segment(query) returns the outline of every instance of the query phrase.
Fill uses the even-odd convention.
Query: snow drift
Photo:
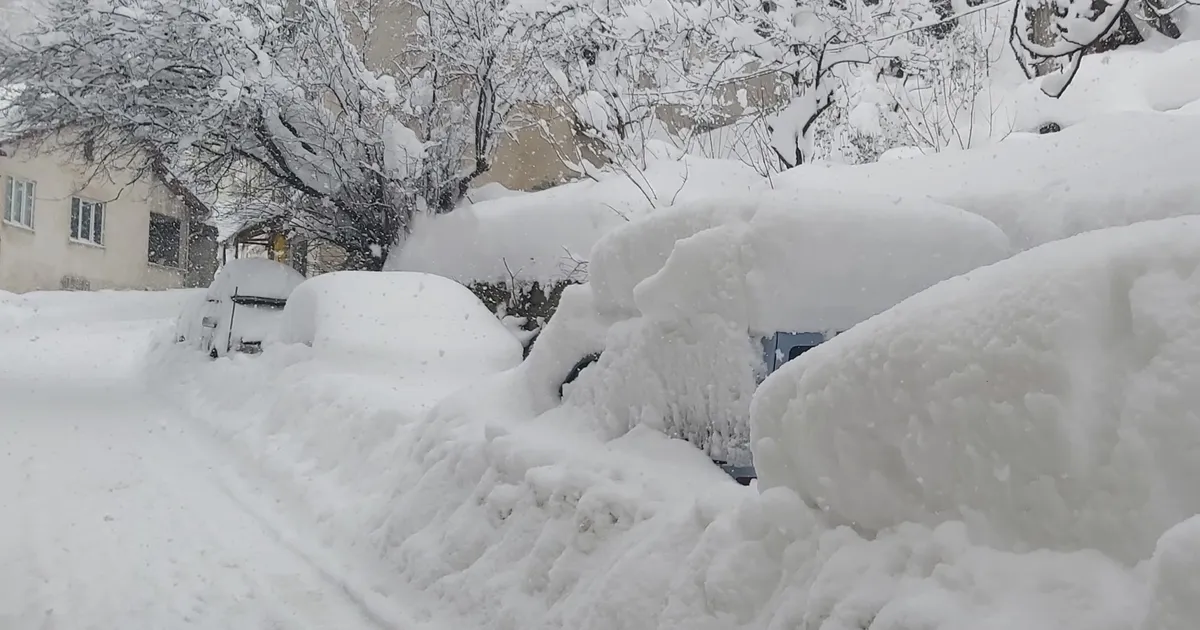
[[[1200,217],[1186,217],[1094,232],[1051,244],[945,282],[850,330],[772,375],[759,390],[752,411],[753,445],[762,488],[790,488],[834,521],[872,532],[910,522],[933,525],[961,518],[983,539],[1008,549],[1096,549],[1129,563],[1149,557],[1163,531],[1200,511],[1200,461],[1194,456],[1200,441],[1200,351]]]

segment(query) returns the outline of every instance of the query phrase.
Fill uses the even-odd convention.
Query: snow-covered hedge
[[[1093,232],[1031,250],[1013,258],[945,282],[860,325],[785,366],[761,386],[752,411],[753,446],[762,488],[787,487],[837,522],[873,532],[913,521],[933,526],[948,520],[965,520],[976,535],[1008,549],[1097,549],[1129,563],[1149,556],[1163,531],[1200,511],[1200,458],[1200,297],[1200,217],[1187,217]]]

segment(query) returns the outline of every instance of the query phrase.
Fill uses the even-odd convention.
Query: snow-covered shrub
[[[1200,490],[1193,481],[1200,472],[1194,453],[1200,441],[1200,297],[1200,218],[1186,217],[1093,232],[1043,246],[935,286],[787,364],[760,387],[752,408],[753,449],[762,487],[788,487],[836,521],[874,532],[908,521],[931,524],[961,519],[987,540],[1008,548],[1097,549],[1128,562],[1148,556],[1162,531],[1200,511]]]

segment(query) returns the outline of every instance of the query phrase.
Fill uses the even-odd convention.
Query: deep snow
[[[973,537],[1005,549],[1095,550],[1131,564],[1150,557],[1162,532],[1200,512],[1200,463],[1195,456],[1200,438],[1200,219],[1188,217],[1093,232],[1037,248],[938,285],[809,352],[769,377],[755,397],[751,425],[761,488],[788,487],[831,520],[872,532],[914,521],[933,526],[949,520],[965,520]]]
[[[1014,549],[982,534],[977,521],[893,522],[875,532],[840,525],[824,511],[811,509],[789,484],[767,482],[765,491],[738,486],[689,443],[668,439],[648,422],[614,436],[597,431],[596,418],[568,392],[568,404],[560,405],[552,386],[582,349],[603,341],[618,320],[599,318],[592,286],[568,290],[562,308],[525,363],[489,377],[464,376],[455,394],[409,389],[403,385],[410,374],[455,374],[476,335],[491,335],[468,319],[453,322],[413,319],[388,331],[384,349],[422,343],[431,332],[448,343],[445,355],[416,363],[369,356],[354,370],[303,345],[274,344],[260,357],[207,362],[165,342],[155,350],[150,381],[212,427],[215,436],[279,485],[315,519],[322,541],[342,557],[376,559],[385,569],[368,587],[384,599],[417,589],[435,610],[462,615],[465,622],[497,630],[562,629],[782,630],[786,628],[900,630],[954,629],[1119,630],[1160,628],[1153,619],[1179,619],[1181,597],[1170,597],[1180,566],[1146,552],[1133,558],[1088,547],[1086,537],[1057,549]],[[371,297],[357,305],[349,292],[330,289],[341,308],[326,310],[335,328],[355,322],[369,302],[386,311],[410,307]],[[1187,548],[1190,538],[1184,531],[1159,543],[1167,549]],[[1053,277],[1063,261],[1054,258],[1028,277]],[[868,471],[876,463],[858,456],[842,464]],[[944,469],[937,480],[951,484],[961,471]],[[326,283],[355,285],[351,275]],[[449,325],[464,327],[457,336],[443,333]],[[448,303],[433,292],[433,304]],[[398,290],[395,300],[412,299]]]
[[[178,407],[145,392],[141,376],[151,335],[166,326],[183,304],[204,291],[40,293],[19,296],[22,318],[0,332],[0,505],[0,627],[15,630],[70,628],[162,630],[189,627],[218,630],[278,628],[336,629],[418,627],[394,607],[370,601],[369,591],[357,590],[337,565],[320,560],[320,546],[297,525],[304,518],[282,513],[282,505],[259,480],[241,474],[232,457],[203,437]]]

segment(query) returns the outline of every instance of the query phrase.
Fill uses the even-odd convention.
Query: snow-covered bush
[[[911,521],[934,525],[949,520],[965,520],[976,536],[1010,549],[1097,549],[1129,563],[1148,556],[1164,530],[1200,511],[1200,492],[1191,480],[1200,474],[1200,463],[1193,455],[1200,442],[1200,395],[1195,387],[1200,371],[1200,218],[1186,217],[1093,232],[1046,245],[941,284],[856,327],[784,366],[760,387],[752,409],[753,448],[762,488],[789,487],[835,522],[874,532]]]

